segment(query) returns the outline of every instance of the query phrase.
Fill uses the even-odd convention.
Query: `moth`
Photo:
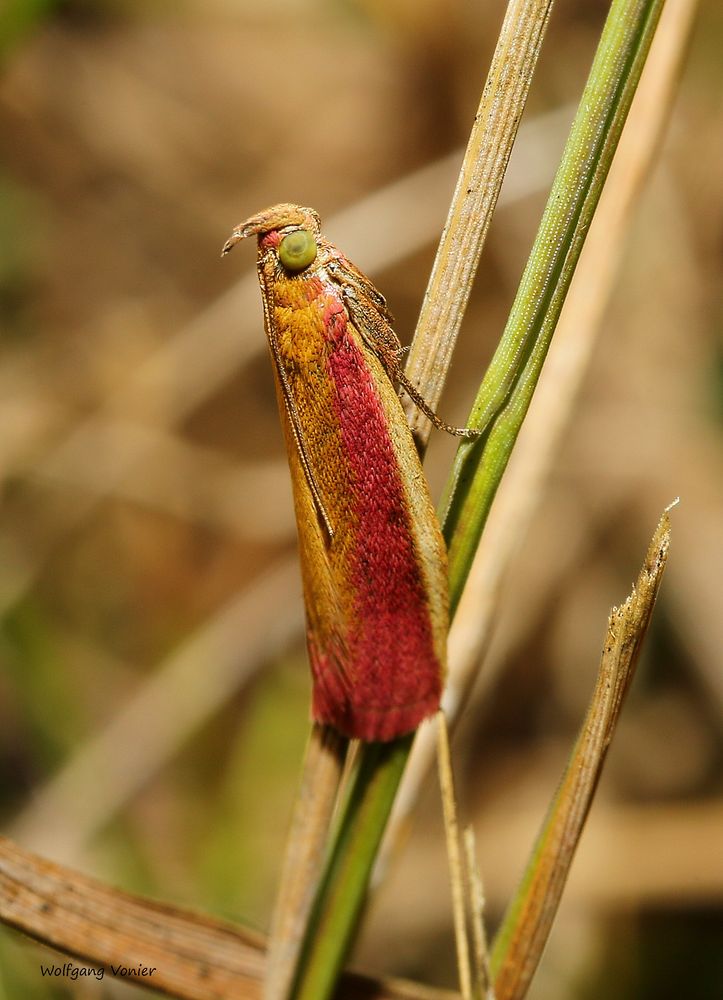
[[[395,385],[399,385],[436,426],[463,437],[475,433],[451,427],[440,420],[402,371],[403,354],[385,299],[363,273],[321,235],[320,219],[314,209],[279,203],[237,225],[223,249],[224,255],[245,237],[258,237],[257,262],[265,324],[292,479],[306,613],[308,649],[313,679],[312,717],[350,738],[386,742],[411,731],[438,709],[445,670],[449,612],[446,550],[422,468]]]

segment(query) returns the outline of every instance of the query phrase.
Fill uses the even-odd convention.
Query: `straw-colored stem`
[[[420,314],[406,369],[407,374],[434,408],[438,404],[489,227],[517,132],[548,21],[553,0],[510,0],[475,119]],[[409,407],[407,416],[421,452],[426,446],[431,427],[428,420],[418,409]]]
[[[447,855],[449,865],[458,971],[460,987],[463,1000],[472,1000],[472,981],[469,944],[467,929],[465,899],[467,883],[460,845],[460,836],[448,730],[443,712],[438,712],[437,720],[438,769],[443,809]]]

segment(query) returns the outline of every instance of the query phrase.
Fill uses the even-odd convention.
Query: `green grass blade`
[[[480,440],[459,447],[443,504],[443,524],[450,557],[450,591],[452,607],[456,607],[495,494],[531,399],[606,177],[662,10],[663,0],[614,0],[523,277],[501,340],[475,400],[468,424],[484,430]]]
[[[366,886],[393,801],[413,740],[411,734],[392,742],[366,744],[362,749],[358,765],[335,837],[332,853],[319,889],[315,910],[310,919],[314,937],[307,937],[307,948],[301,959],[302,975],[293,994],[299,1000],[321,1000],[331,994],[358,920],[364,900]]]
[[[453,611],[457,606],[490,506],[525,415],[606,176],[662,9],[663,0],[613,0],[591,71],[523,279],[499,347],[481,386],[468,424],[485,429],[479,441],[460,446],[443,504],[445,533],[450,553],[450,596]],[[361,911],[371,869],[412,741],[408,737],[386,746],[382,755],[376,744],[361,747],[358,774],[344,809],[310,924],[293,997],[307,1000],[327,1000],[348,950]]]

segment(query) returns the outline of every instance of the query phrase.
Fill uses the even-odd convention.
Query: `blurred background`
[[[263,333],[252,246],[219,260],[220,247],[236,221],[277,200],[313,205],[328,222],[327,233],[382,289],[408,342],[503,12],[503,5],[416,0],[271,0],[265,4],[150,0],[5,0],[0,15],[0,433],[0,830],[32,849],[123,887],[266,929],[308,723],[309,691],[290,488]],[[463,814],[475,824],[492,931],[514,886],[592,691],[608,610],[628,594],[661,509],[679,494],[670,560],[646,649],[531,998],[712,998],[723,993],[723,613],[723,371],[721,286],[723,174],[723,7],[704,0],[664,147],[635,219],[614,296],[570,427],[505,587],[503,612],[483,671],[494,678],[466,711],[454,746]],[[563,0],[555,7],[502,202],[487,245],[441,414],[461,423],[506,318],[608,5]],[[451,986],[456,978],[437,787],[431,781],[404,854],[373,901],[354,962],[362,969]],[[48,985],[38,967],[50,954],[3,928],[0,932],[0,999],[141,995],[115,982]],[[437,496],[455,444],[435,435],[427,468]]]

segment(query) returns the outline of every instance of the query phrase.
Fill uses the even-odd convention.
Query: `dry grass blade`
[[[229,924],[121,892],[64,867],[46,861],[1,838],[0,843],[0,918],[6,923],[52,947],[94,965],[115,965],[156,967],[152,976],[128,978],[185,1000],[206,1000],[210,997],[249,998],[260,995],[259,985],[264,965],[261,939]]]
[[[657,527],[635,586],[625,603],[611,612],[597,683],[589,710],[566,771],[542,828],[520,887],[508,909],[493,946],[492,965],[497,1000],[521,1000],[526,994],[548,936],[628,687],[632,678],[660,585],[669,547],[670,521],[667,509]]]
[[[461,852],[456,798],[454,786],[448,730],[444,713],[440,711],[437,715],[438,753],[438,767],[445,828],[446,844],[450,875],[459,982],[463,1000],[471,1000],[473,994],[469,942],[467,931],[466,908],[466,894],[467,880]]]
[[[481,873],[477,864],[476,843],[473,826],[469,826],[464,829],[463,840],[466,868],[469,881],[469,900],[476,986],[480,996],[494,1000],[490,991],[491,983],[487,937],[484,921],[485,913],[484,890]]]
[[[434,408],[438,403],[483,247],[516,135],[547,24],[553,0],[510,0],[469,140],[450,210],[424,300],[406,369],[408,376]],[[408,417],[415,437],[423,448],[431,430],[429,420],[415,408],[409,408]]]
[[[153,967],[154,973],[123,978],[181,1000],[262,1000],[261,984],[265,962],[262,937],[246,929],[190,911],[118,891],[77,872],[49,862],[22,849],[6,838],[0,838],[0,920],[45,944],[95,966]],[[347,1000],[454,1000],[455,994],[401,981],[379,981],[349,974],[342,979],[340,993]]]

